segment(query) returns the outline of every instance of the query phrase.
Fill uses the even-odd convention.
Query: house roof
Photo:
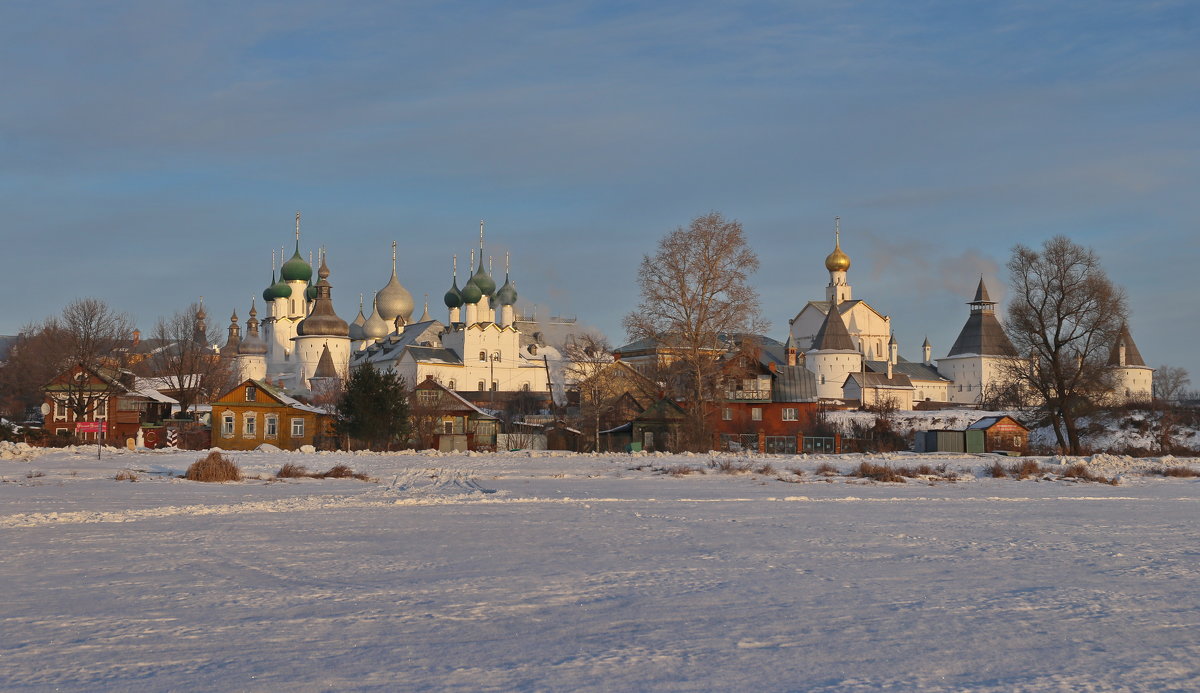
[[[1006,419],[1019,426],[1024,430],[1028,430],[1028,427],[1012,417],[1005,415],[991,416],[982,418],[966,427],[969,429],[980,429],[985,430],[990,428],[1002,421]]]
[[[912,380],[917,380],[943,382],[951,382],[948,378],[941,375],[935,367],[919,362],[913,362],[901,358],[892,367],[893,373],[901,373],[908,376]],[[863,363],[869,372],[887,373],[887,361],[872,361],[868,360]]]
[[[434,380],[426,380],[419,384],[416,389],[421,390],[435,389],[440,391],[456,405],[457,405],[459,410],[470,410],[487,419],[496,419],[499,418],[486,412],[461,396],[456,392],[447,388]]]
[[[772,386],[772,402],[803,402],[818,401],[816,375],[803,366],[784,366],[777,367]]]
[[[848,375],[847,382],[852,380],[861,388],[884,389],[914,389],[911,380],[907,375],[894,372],[892,377],[888,378],[886,373],[867,372],[863,373],[855,372]]]
[[[413,360],[422,363],[431,363],[460,365],[464,362],[459,355],[450,349],[438,347],[408,346],[407,352]]]

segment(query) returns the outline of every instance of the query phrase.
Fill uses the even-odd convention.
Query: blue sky
[[[49,1],[0,4],[0,203],[4,211],[1,334],[53,313],[78,295],[97,295],[134,315],[143,329],[201,295],[216,321],[244,311],[270,280],[270,249],[291,244],[293,213],[303,211],[303,249],[327,246],[338,313],[352,319],[359,299],[387,283],[391,239],[399,241],[401,281],[440,316],[453,252],[465,257],[484,218],[497,264],[508,250],[522,300],[595,326],[621,344],[620,316],[637,306],[636,265],[664,233],[712,209],[741,221],[763,264],[754,279],[776,338],[807,300],[822,298],[834,216],[840,216],[855,294],[890,316],[904,355],[916,359],[925,335],[943,356],[966,318],[966,305],[981,272],[999,299],[1005,295],[1003,266],[1014,243],[1036,245],[1058,233],[1096,249],[1111,277],[1129,291],[1133,336],[1150,365],[1181,365],[1197,373],[1200,181],[1200,8],[1191,3],[740,2],[736,3],[173,2],[67,3]]]

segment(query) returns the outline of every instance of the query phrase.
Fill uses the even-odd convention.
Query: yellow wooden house
[[[263,381],[250,379],[239,384],[212,403],[212,446],[228,450],[252,450],[264,443],[283,449],[295,450],[305,445],[320,445],[331,438],[330,429],[334,418],[323,409],[303,403],[291,397],[278,388]]]

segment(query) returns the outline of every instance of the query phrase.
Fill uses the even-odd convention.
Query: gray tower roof
[[[971,310],[969,317],[947,356],[974,354],[985,356],[1011,356],[1015,354],[1015,350],[995,315],[995,302],[990,300],[985,284],[981,278],[974,299],[969,303]]]
[[[855,351],[854,345],[844,321],[837,306],[831,304],[825,320],[813,340],[812,350],[834,350]]]
[[[1120,347],[1124,344],[1125,350],[1125,366],[1147,366],[1132,338],[1126,323],[1122,325],[1121,329],[1116,342],[1114,343],[1109,355],[1108,365],[1113,366],[1120,366]]]

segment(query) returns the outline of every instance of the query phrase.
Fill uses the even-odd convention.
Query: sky
[[[1148,364],[1187,367],[1200,381],[1198,288],[1200,199],[1200,6],[1185,2],[574,2],[65,2],[0,3],[0,245],[3,249],[1,335],[55,313],[76,297],[96,296],[133,315],[143,331],[202,296],[211,320],[224,325],[270,283],[272,249],[293,248],[294,212],[302,211],[302,251],[326,247],[336,309],[347,320],[390,276],[390,243],[398,241],[400,281],[440,318],[455,252],[462,276],[482,218],[499,274],[507,251],[524,309],[573,317],[623,344],[621,317],[638,306],[637,265],[665,233],[713,210],[740,221],[762,264],[752,279],[777,340],[807,301],[823,299],[835,216],[839,217],[855,295],[890,317],[903,356],[917,360],[925,336],[943,357],[967,318],[967,305],[981,274],[1001,302],[1007,297],[1005,264],[1015,244],[1037,246],[1058,233],[1095,250],[1111,279],[1128,291],[1132,334]]]

